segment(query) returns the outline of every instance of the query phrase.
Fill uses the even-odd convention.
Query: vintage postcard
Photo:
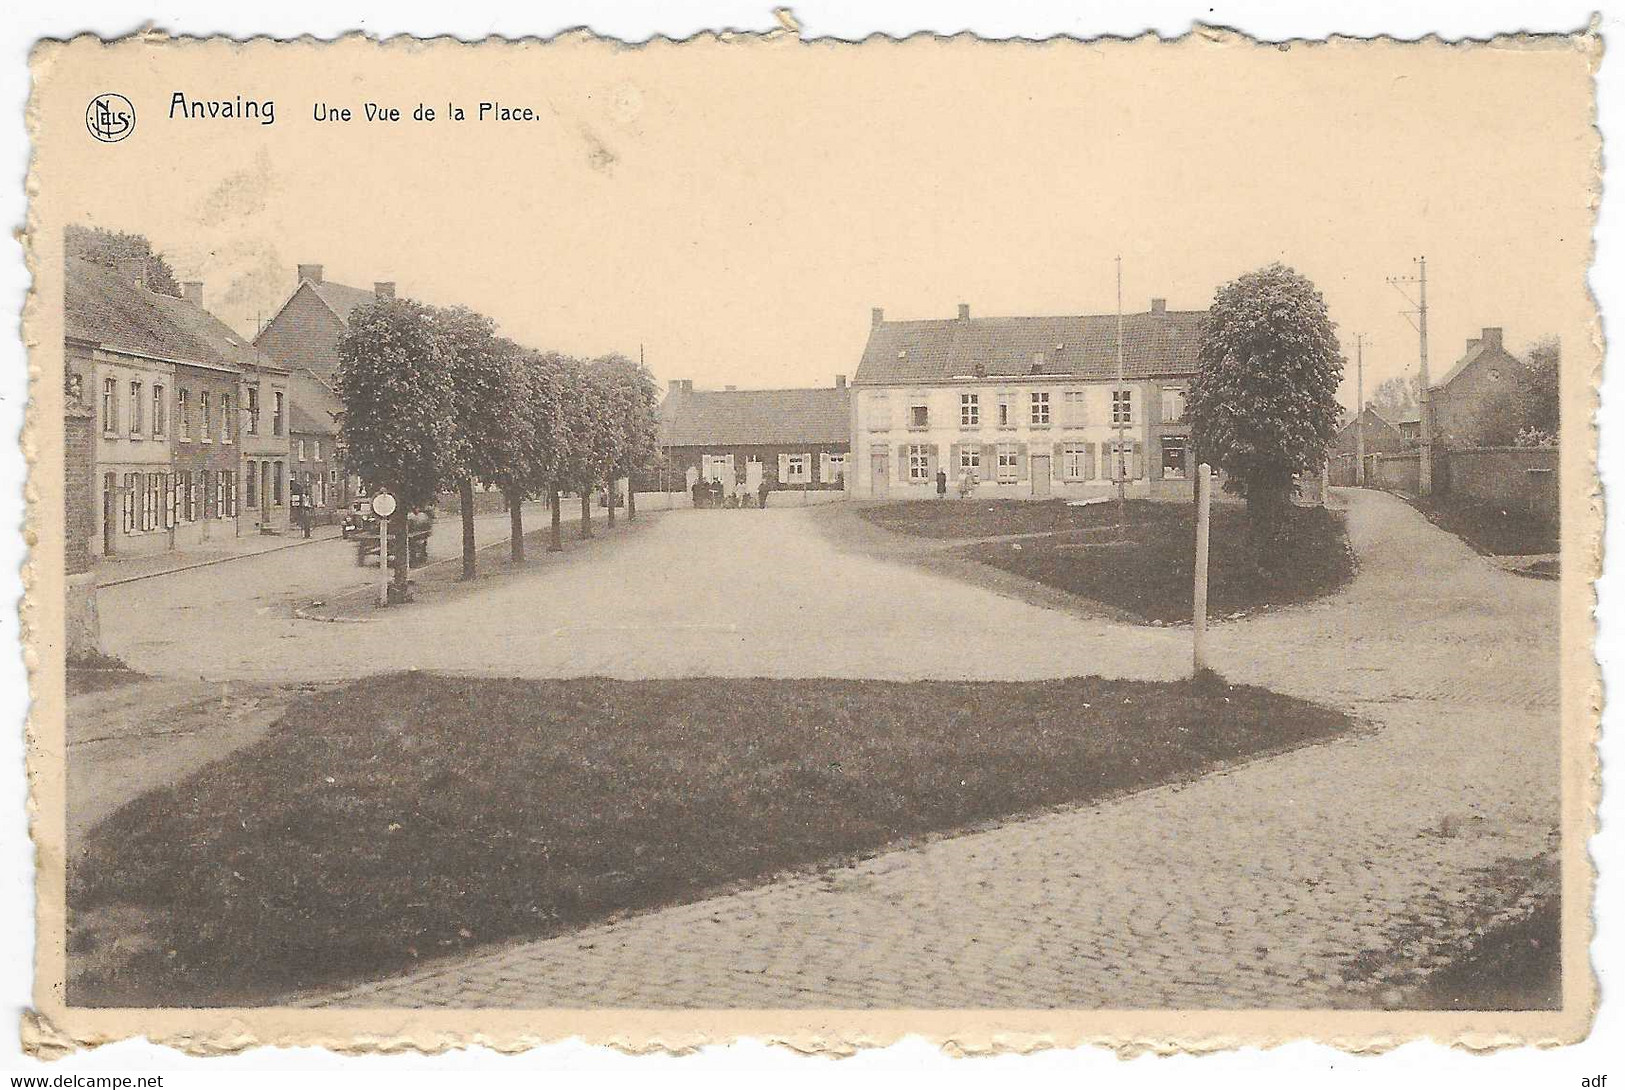
[[[843,1052],[916,1034],[964,1052],[1072,1044],[1203,1050],[1307,1038],[1364,1050],[1424,1037],[1477,1047],[1579,1041],[1592,1024],[1590,861],[1601,692],[1592,647],[1601,516],[1592,420],[1603,342],[1587,280],[1602,147],[1594,123],[1595,32],[1463,43],[1357,40],[1268,45],[1210,28],[1173,40],[804,42],[794,30],[626,45],[581,34],[545,41],[71,39],[34,50],[28,221],[30,769],[39,860],[37,986],[24,1037],[42,1055],[138,1034],[199,1052],[281,1041],[368,1050],[581,1039],[643,1051],[751,1037]]]

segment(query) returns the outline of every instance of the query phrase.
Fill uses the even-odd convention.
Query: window
[[[283,436],[284,416],[284,394],[279,391],[274,393],[273,425],[272,436]]]
[[[222,393],[220,400],[220,407],[221,421],[220,438],[222,443],[231,443],[233,439],[232,399],[230,394]]]
[[[1030,423],[1034,426],[1047,426],[1051,423],[1050,406],[1050,394],[1046,392],[1031,392],[1030,397]]]
[[[249,461],[246,477],[246,504],[251,508],[255,507],[257,501],[256,478],[254,463]]]
[[[313,442],[314,453],[313,454],[313,460],[319,463],[322,459],[321,439],[315,439]]]
[[[929,427],[929,411],[928,406],[923,400],[917,400],[911,403],[909,411],[909,428],[914,429],[924,429]]]
[[[997,445],[997,480],[1002,482],[1015,481],[1018,475],[1018,449],[1016,444],[1006,443]]]
[[[997,425],[1002,428],[1015,426],[1012,411],[1012,395],[1001,392],[998,396],[997,415]]]
[[[961,427],[974,427],[979,426],[980,418],[979,395],[975,393],[962,393],[960,399],[960,405]]]
[[[284,501],[283,492],[283,483],[285,468],[283,463],[279,461],[274,464],[272,479],[272,502],[274,506],[282,506]]]
[[[302,462],[306,460],[306,447],[305,440],[302,438],[296,441],[297,455],[297,460]]]
[[[1182,437],[1164,437],[1161,441],[1161,453],[1162,475],[1164,479],[1184,479],[1186,475],[1185,467],[1186,457],[1186,439]]]
[[[1070,444],[1063,447],[1063,478],[1067,480],[1082,480],[1089,476],[1089,451],[1087,445],[1077,444]]]
[[[254,435],[259,434],[260,409],[258,391],[257,387],[249,387],[247,391],[247,402],[249,418],[248,427],[249,434]],[[250,487],[250,507],[252,504],[253,491]]]
[[[130,409],[129,434],[131,438],[139,438],[142,430],[142,384],[139,380],[135,380],[130,383]]]
[[[201,391],[199,399],[201,441],[206,442],[212,442],[212,428],[211,394],[207,391]]]
[[[1112,391],[1112,425],[1133,425],[1133,414],[1132,389],[1121,389]]]
[[[1130,440],[1114,441],[1102,445],[1103,457],[1109,461],[1102,475],[1112,480],[1127,479],[1137,479],[1142,476],[1136,464],[1135,449],[1139,445]]]
[[[117,432],[117,408],[116,395],[117,391],[116,380],[112,378],[106,378],[103,386],[101,407],[102,425],[104,433],[111,434]]]
[[[809,456],[805,454],[792,454],[787,456],[786,469],[786,483],[807,483],[809,479]]]
[[[981,449],[979,445],[972,444],[961,447],[959,455],[959,472],[962,477],[967,477],[974,482],[980,480],[981,472]]]
[[[908,480],[918,482],[929,481],[931,476],[929,448],[924,445],[912,445],[907,448],[908,468]]]
[[[1063,409],[1062,424],[1066,426],[1082,426],[1087,422],[1086,401],[1086,393],[1082,390],[1068,390],[1063,393]]]
[[[820,479],[822,483],[830,484],[843,482],[846,468],[846,455],[842,453],[826,453],[820,455]]]
[[[164,386],[160,384],[154,384],[152,388],[152,434],[154,438],[160,438],[164,436],[167,420],[166,410],[167,406],[164,396]]]
[[[234,517],[237,513],[237,472],[228,470],[220,475],[222,479],[221,483],[224,493],[224,505],[222,509],[222,517]]]
[[[186,388],[179,388],[177,394],[178,438],[183,441],[189,441],[192,437],[189,392]]]
[[[1182,422],[1185,418],[1185,391],[1180,388],[1164,388],[1161,392],[1161,402],[1162,420],[1166,423],[1173,423]]]

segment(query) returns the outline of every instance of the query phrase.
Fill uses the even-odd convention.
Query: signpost
[[[1206,657],[1207,602],[1209,553],[1209,523],[1212,473],[1209,465],[1204,463],[1197,466],[1197,514],[1194,577],[1193,625],[1193,671],[1198,675],[1207,668]]]
[[[381,491],[374,496],[371,501],[372,510],[378,518],[380,573],[379,598],[377,603],[381,606],[388,606],[388,593],[390,577],[388,545],[388,526],[389,518],[396,509],[396,502],[393,496],[386,491]]]

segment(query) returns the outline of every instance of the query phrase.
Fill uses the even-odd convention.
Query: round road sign
[[[389,492],[380,492],[373,497],[371,501],[373,511],[381,517],[386,518],[393,514],[397,507],[395,498]]]

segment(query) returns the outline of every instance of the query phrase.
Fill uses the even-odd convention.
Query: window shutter
[[[956,479],[960,472],[961,456],[961,444],[955,443],[949,445],[949,454],[948,471],[950,478]]]
[[[830,479],[829,464],[829,454],[826,452],[820,452],[819,457],[819,483],[829,483]]]
[[[1132,479],[1142,479],[1145,475],[1143,453],[1143,446],[1141,442],[1135,441],[1132,447]]]
[[[939,448],[938,444],[930,444],[926,446],[927,460],[927,474],[934,486],[937,470],[938,472],[938,458]]]
[[[982,444],[981,463],[978,476],[979,481],[996,481],[998,476],[997,448],[995,444]]]
[[[778,456],[778,462],[777,479],[780,484],[785,483],[788,479],[789,454],[781,452]]]
[[[909,481],[908,444],[899,444],[898,451],[898,465],[897,480],[903,484]]]
[[[1028,445],[1020,442],[1016,447],[1016,464],[1017,479],[1021,481],[1029,480],[1030,475],[1029,468]]]
[[[1053,480],[1065,480],[1065,464],[1064,444],[1054,442],[1052,451],[1051,464],[1051,473]]]
[[[1084,445],[1084,454],[1081,468],[1085,479],[1095,479],[1097,475],[1096,468],[1096,444],[1091,442]]]

